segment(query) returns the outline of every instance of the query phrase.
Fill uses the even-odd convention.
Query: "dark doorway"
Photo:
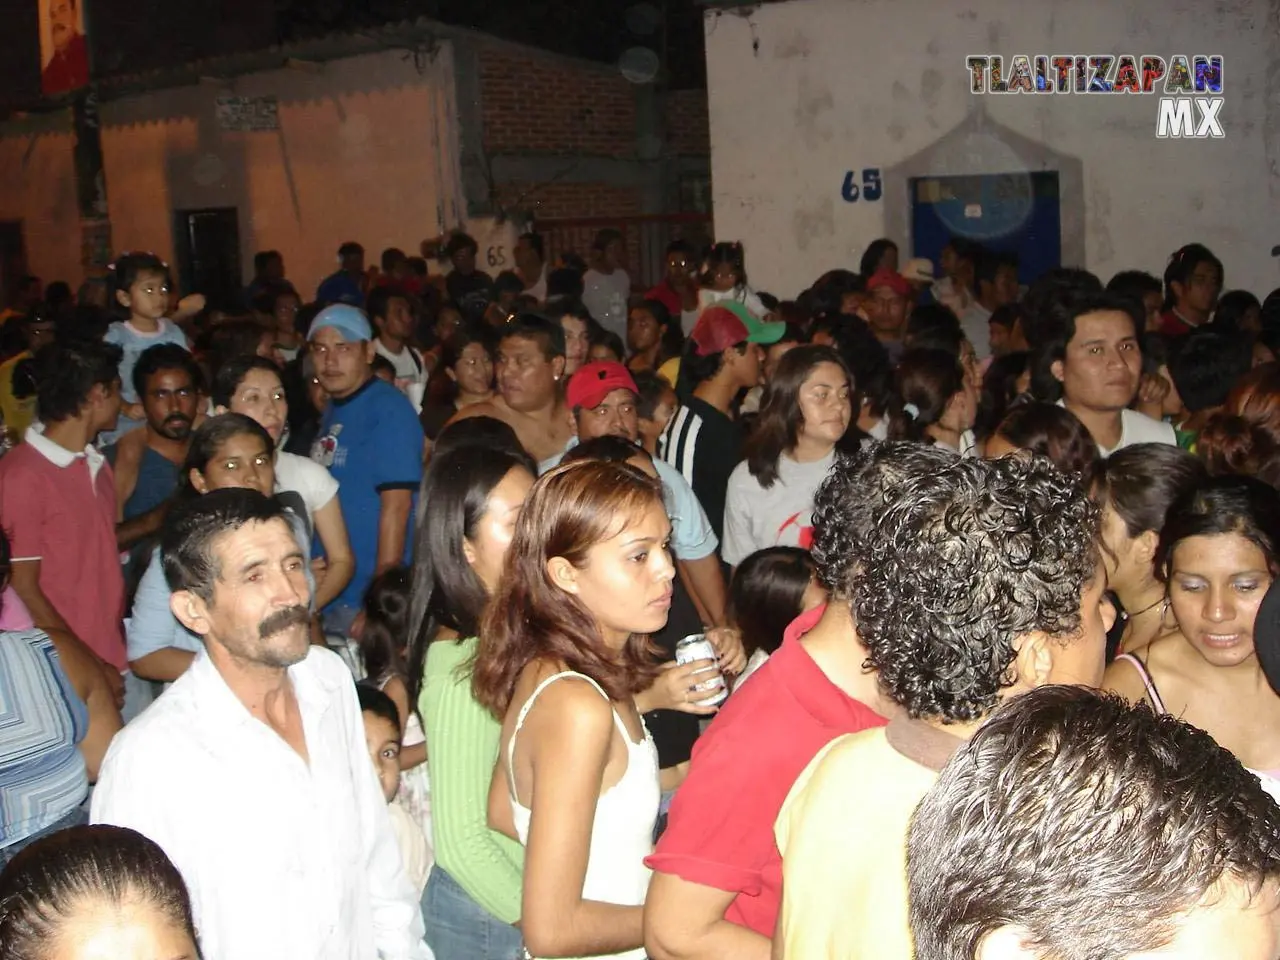
[[[182,294],[202,293],[211,305],[223,309],[240,309],[243,297],[238,212],[235,208],[176,211],[175,237],[179,288]]]
[[[912,235],[915,256],[927,257],[937,264],[943,247],[953,237],[964,237],[997,252],[1017,254],[1019,261],[1019,281],[1026,285],[1048,270],[1061,265],[1061,228],[1058,172],[1044,172],[1023,172],[975,176],[927,177],[911,179]]]
[[[27,274],[27,264],[22,221],[0,221],[0,307],[7,306],[11,301],[15,291],[22,277]]]

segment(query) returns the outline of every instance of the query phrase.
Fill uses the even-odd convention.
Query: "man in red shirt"
[[[864,665],[867,655],[853,624],[848,586],[863,540],[874,529],[873,518],[893,502],[902,478],[936,472],[955,456],[932,446],[880,445],[852,461],[839,462],[820,489],[814,502],[814,556],[820,579],[830,592],[829,604],[801,617],[789,627],[782,646],[730,700],[693,750],[690,771],[672,803],[667,829],[647,864],[655,870],[645,903],[645,945],[654,960],[733,957],[737,960],[768,960],[781,897],[782,863],[774,841],[773,824],[794,781],[822,747],[837,736],[883,725],[894,709]]]
[[[1222,263],[1209,249],[1199,243],[1191,243],[1181,248],[1172,255],[1164,275],[1166,303],[1170,306],[1161,317],[1159,332],[1167,336],[1180,337],[1209,322],[1223,286],[1224,270]]]
[[[112,469],[91,442],[99,432],[115,428],[121,405],[118,346],[96,342],[72,342],[44,347],[35,357],[39,421],[28,429],[23,442],[0,460],[0,519],[12,544],[12,586],[30,612],[35,625],[51,637],[64,659],[91,659],[103,673],[119,704],[124,704],[124,675],[128,666],[122,626],[125,591],[115,534],[116,499]]]

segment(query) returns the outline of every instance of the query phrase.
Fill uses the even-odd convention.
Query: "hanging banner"
[[[89,82],[89,51],[85,33],[84,0],[38,0],[43,93],[47,96],[58,95],[87,86]]]
[[[236,96],[219,96],[216,100],[216,114],[219,128],[226,131],[245,132],[274,131],[279,129],[278,99],[273,96],[246,97]]]

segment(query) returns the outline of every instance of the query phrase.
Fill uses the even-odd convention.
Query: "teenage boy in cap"
[[[412,404],[397,388],[373,375],[375,348],[371,327],[363,311],[338,303],[319,312],[307,334],[317,376],[330,401],[323,414],[317,439],[312,448],[312,459],[329,469],[339,484],[339,502],[346,520],[356,571],[344,591],[322,611],[326,632],[345,634],[360,607],[364,592],[372,578],[390,566],[407,561],[410,553],[409,527],[422,474],[424,434]]]
[[[910,284],[898,273],[885,269],[880,269],[867,280],[868,302],[867,308],[869,324],[877,339],[883,344],[895,364],[902,351],[902,343],[912,292]]]
[[[706,514],[686,479],[668,463],[655,458],[654,465],[663,484],[665,505],[672,523],[671,548],[707,626],[722,626],[725,622],[726,590],[722,571],[716,555],[719,543]],[[574,435],[564,452],[584,442],[603,436],[617,436],[639,445],[638,389],[630,372],[621,362],[602,361],[586,364],[570,379],[566,389],[566,405]],[[539,464],[540,473],[559,465],[563,452]]]
[[[744,431],[734,417],[732,407],[738,393],[762,383],[764,347],[778,342],[786,332],[785,323],[759,321],[743,304],[735,301],[721,301],[703,309],[685,346],[681,361],[682,404],[658,440],[658,456],[677,469],[692,487],[708,517],[718,539],[722,534],[726,491],[729,475],[742,457]]]

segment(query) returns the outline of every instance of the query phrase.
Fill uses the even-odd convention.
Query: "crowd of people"
[[[1056,268],[1020,286],[1017,257],[953,238],[937,265],[876,239],[854,270],[831,270],[788,301],[751,286],[742,244],[671,242],[658,286],[634,290],[621,233],[601,230],[586,261],[523,234],[513,270],[493,279],[476,268],[476,241],[461,232],[423,244],[422,258],[387,249],[371,269],[358,242],[341,245],[339,269],[306,298],[288,279],[282,254],[264,251],[239,304],[177,296],[167,265],[151,253],[120,254],[104,282],[20,284],[0,327],[0,960],[424,958],[479,960],[534,958],[1005,960],[1220,956],[1280,960],[1280,295],[1224,290],[1225,266],[1199,243],[1175,251],[1163,276]]]

